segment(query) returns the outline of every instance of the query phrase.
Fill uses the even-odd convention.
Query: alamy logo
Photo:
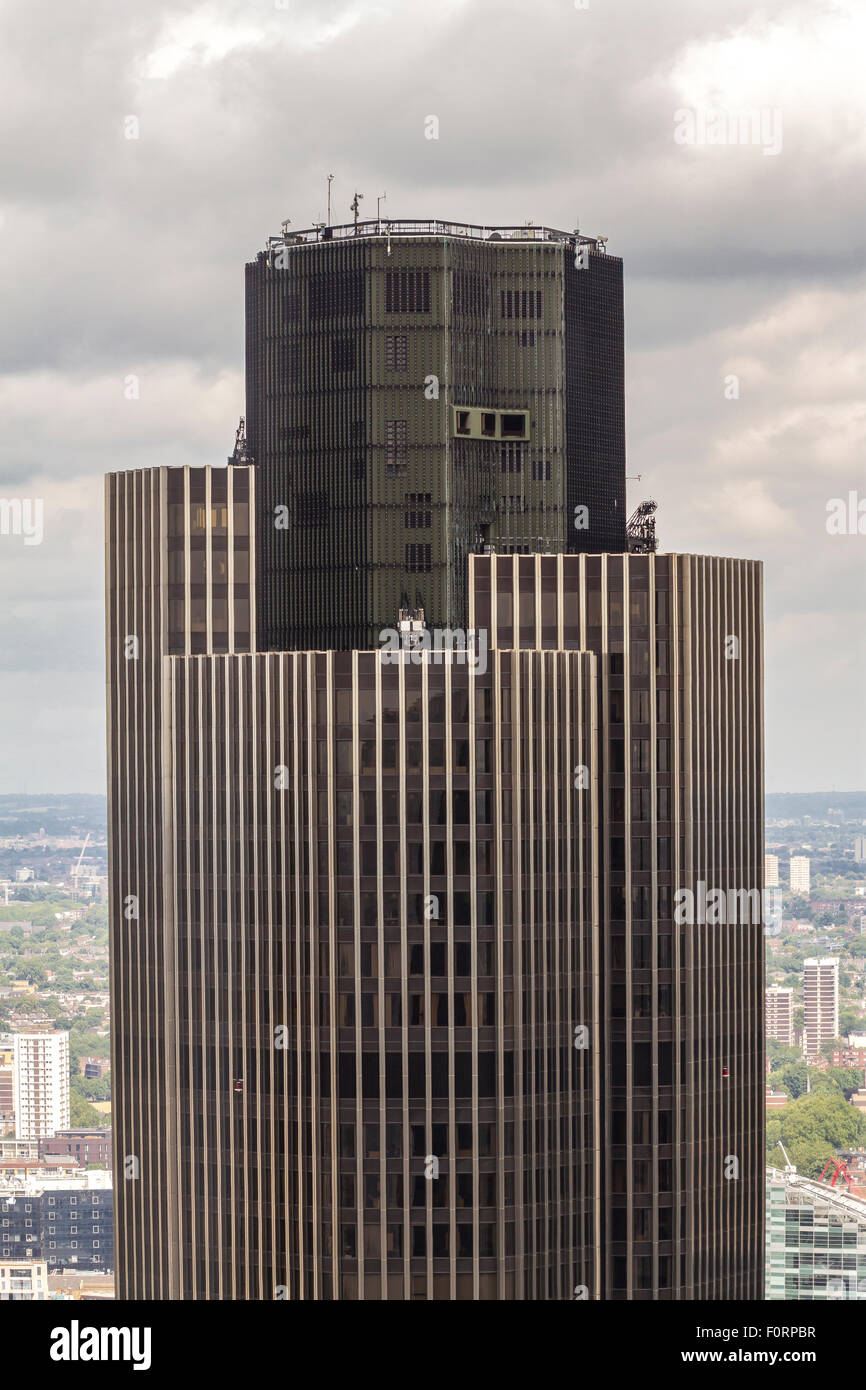
[[[55,1327],[51,1333],[50,1358],[55,1361],[132,1361],[134,1370],[148,1370],[151,1365],[151,1329],[147,1327],[80,1327],[78,1320],[73,1320],[69,1327]]]
[[[778,920],[781,910],[781,894],[779,889],[723,889],[710,887],[703,881],[698,881],[696,893],[687,888],[677,889],[674,896],[674,922],[679,925],[716,925],[773,923]]]
[[[0,498],[0,535],[10,535],[23,536],[25,545],[39,545],[43,539],[43,499]]]
[[[731,110],[709,107],[700,107],[695,109],[683,108],[674,113],[674,138],[676,143],[683,145],[708,145],[713,146],[746,145],[761,146],[764,156],[776,156],[782,151],[782,111],[778,108],[754,108],[746,110]]]
[[[451,664],[471,666],[477,675],[487,671],[488,633],[486,629],[475,630],[418,628],[404,631],[390,628],[381,630],[379,636],[381,664],[386,665],[411,664],[415,665],[430,664],[438,665]]]

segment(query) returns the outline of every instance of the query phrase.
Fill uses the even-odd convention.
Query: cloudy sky
[[[866,91],[862,78],[866,12],[860,0],[748,3],[743,0],[390,0],[219,0],[211,4],[156,0],[1,0],[0,297],[0,498],[44,499],[43,543],[0,534],[0,792],[104,790],[102,476],[111,469],[224,462],[243,403],[242,268],[286,217],[298,228],[325,218],[326,173],[333,172],[334,220],[347,221],[355,187],[369,216],[383,191],[387,215],[514,223],[528,219],[609,236],[608,250],[625,258],[629,471],[631,500],[657,499],[661,547],[765,560],[768,790],[853,790],[865,787],[866,534],[827,534],[828,501],[866,493],[864,462]],[[724,142],[721,114],[761,112],[756,141]],[[140,399],[125,399],[124,378],[140,378]],[[424,138],[428,116],[438,117],[439,139]]]

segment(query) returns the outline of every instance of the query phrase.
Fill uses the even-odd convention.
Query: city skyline
[[[355,190],[364,194],[360,214],[397,217],[433,215],[518,223],[529,218],[610,237],[608,250],[626,264],[628,473],[630,506],[647,494],[658,500],[660,550],[764,558],[766,575],[768,790],[852,790],[864,784],[864,737],[857,693],[863,684],[861,537],[849,529],[863,422],[857,403],[863,282],[854,257],[863,208],[854,57],[863,20],[852,5],[783,6],[766,22],[747,3],[650,13],[635,5],[537,6],[534,10],[480,4],[439,7],[418,32],[405,5],[357,16],[336,4],[313,20],[283,8],[251,16],[246,6],[154,6],[133,21],[115,6],[91,20],[104,40],[88,60],[95,79],[68,104],[69,55],[94,42],[95,30],[59,8],[50,32],[18,22],[3,45],[7,99],[27,133],[29,160],[7,170],[2,272],[10,344],[1,379],[6,420],[0,496],[44,499],[44,538],[37,547],[12,534],[0,537],[0,583],[7,598],[0,622],[6,670],[0,693],[5,754],[0,791],[102,790],[101,476],[118,467],[219,463],[227,454],[243,401],[242,268],[284,217],[296,228],[324,219],[330,171],[334,221],[348,220]],[[765,113],[754,143],[711,145],[704,124],[675,118],[713,106]],[[524,63],[552,63],[543,121],[512,98]],[[475,68],[471,94],[440,73],[482,32],[490,61]],[[22,79],[35,51],[50,80],[38,115]],[[829,533],[827,505],[845,502],[847,532]],[[226,120],[225,89],[246,93]],[[243,197],[227,175],[243,170]],[[391,86],[387,103],[368,95]]]

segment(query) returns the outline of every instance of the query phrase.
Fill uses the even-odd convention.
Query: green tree
[[[809,901],[801,897],[794,897],[788,905],[787,915],[795,919],[812,921],[814,913],[813,909]]]
[[[71,1092],[70,1097],[70,1123],[72,1128],[83,1128],[104,1127],[104,1117],[79,1095]]]
[[[778,1113],[781,1125],[781,1138],[799,1172],[816,1177],[825,1161],[839,1149],[860,1147],[866,1138],[866,1119],[837,1092],[823,1091],[800,1097],[787,1105]]]
[[[802,1057],[801,1049],[791,1046],[787,1046],[775,1039],[769,1038],[766,1042],[766,1051],[774,1070],[789,1064],[796,1064]]]
[[[790,1064],[780,1070],[779,1074],[774,1074],[778,1079],[778,1084],[784,1088],[795,1100],[807,1091],[808,1070],[803,1060]]]

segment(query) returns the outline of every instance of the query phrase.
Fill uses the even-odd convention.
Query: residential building
[[[59,1131],[53,1136],[43,1141],[40,1146],[40,1154],[44,1157],[56,1156],[72,1158],[84,1167],[95,1166],[111,1169],[112,1164],[111,1129],[68,1129]]]
[[[114,1269],[113,1193],[110,1174],[101,1172],[83,1172],[79,1169],[74,1174],[64,1173],[53,1176],[43,1171],[0,1180],[0,1258],[45,1261],[50,1273],[67,1268],[102,1271]]]
[[[41,1140],[69,1126],[69,1032],[12,1033],[13,1063],[13,1102],[17,1138]]]
[[[775,888],[779,886],[779,856],[767,853],[764,858],[765,888]]]
[[[793,856],[790,860],[790,889],[792,893],[804,897],[808,897],[810,893],[810,859],[805,856]]]
[[[45,1301],[49,1297],[48,1288],[48,1272],[46,1262],[41,1260],[23,1262],[19,1259],[0,1259],[0,1301]]]
[[[766,989],[766,1037],[771,1038],[787,1046],[794,1046],[794,1009],[792,989],[773,986]]]
[[[839,1036],[839,957],[825,957],[821,958],[807,958],[804,962],[804,1010],[803,1051],[805,1056],[814,1057],[820,1053],[822,1043]]]

